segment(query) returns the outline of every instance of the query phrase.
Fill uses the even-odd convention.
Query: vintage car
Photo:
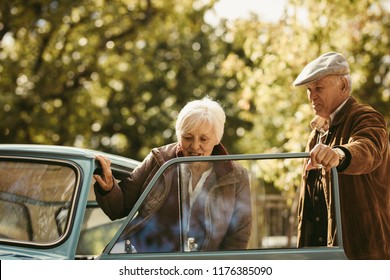
[[[338,247],[318,247],[296,248],[296,226],[297,190],[300,183],[300,172],[306,153],[249,154],[205,157],[185,157],[172,159],[160,168],[131,210],[127,217],[111,221],[97,205],[93,188],[94,182],[93,173],[101,173],[100,165],[95,159],[95,154],[103,154],[111,160],[113,173],[116,180],[121,181],[138,165],[138,161],[119,156],[81,148],[44,145],[15,145],[1,144],[0,149],[0,259],[89,259],[93,260],[115,259],[119,260],[138,259],[264,259],[272,260],[286,259],[346,259],[342,244],[337,174],[333,168],[332,176],[335,199],[336,221],[338,228]],[[126,252],[117,252],[114,248],[127,226],[136,218],[143,203],[161,177],[174,168],[179,170],[182,165],[205,161],[212,163],[234,161],[246,169],[249,175],[252,222],[249,244],[247,248],[238,250],[188,250],[188,240],[183,239],[179,250],[147,253],[130,250]]]

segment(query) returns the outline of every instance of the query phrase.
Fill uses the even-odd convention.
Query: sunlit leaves
[[[390,30],[389,12],[382,9],[379,1],[308,0],[290,0],[281,22],[267,23],[254,16],[250,19],[211,25],[205,22],[205,14],[215,1],[199,0],[67,0],[1,1],[0,30],[0,94],[1,142],[49,143],[83,146],[106,150],[141,159],[155,146],[161,145],[175,140],[173,122],[178,111],[187,101],[209,95],[221,101],[225,108],[228,120],[223,141],[232,153],[243,152],[269,152],[302,151],[309,131],[308,124],[312,115],[304,89],[291,87],[293,80],[308,61],[325,51],[336,50],[345,53],[351,64],[355,96],[375,106],[389,119],[390,84],[388,51]]]
[[[238,133],[245,135],[238,143],[244,153],[261,152],[295,152],[304,151],[307,137],[309,133],[309,122],[313,114],[307,99],[304,87],[294,88],[292,82],[306,64],[322,53],[333,50],[344,53],[350,62],[354,84],[354,94],[357,98],[369,103],[383,113],[389,121],[390,104],[382,101],[389,98],[389,19],[389,12],[380,8],[379,1],[346,1],[326,1],[322,0],[300,1],[291,1],[280,23],[267,24],[254,20],[234,22],[227,32],[230,34],[232,49],[223,64],[223,74],[238,79],[239,85],[235,92],[240,118],[250,121],[253,125],[250,130],[240,129]],[[266,172],[274,182],[281,175],[275,166]],[[299,175],[301,168],[297,168],[295,183]],[[282,191],[285,186],[276,184]]]

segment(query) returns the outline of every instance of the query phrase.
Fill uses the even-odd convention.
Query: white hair
[[[211,99],[211,98],[207,96],[203,98],[204,99],[191,101],[186,104],[179,113],[177,117],[175,129],[177,138],[180,139],[180,136],[204,125],[207,124],[212,126],[218,142],[220,142],[222,138],[224,131],[224,127],[226,119],[225,113],[222,107],[218,102]]]

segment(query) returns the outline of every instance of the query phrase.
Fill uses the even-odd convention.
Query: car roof
[[[68,157],[89,158],[89,159],[93,158],[98,154],[107,156],[114,164],[123,165],[137,166],[139,163],[139,161],[129,158],[113,154],[91,149],[75,147],[67,146],[54,145],[36,144],[0,144],[0,154],[3,155],[17,155],[22,156],[27,154],[34,155],[42,155],[42,153],[48,155],[48,154],[59,157],[65,156]]]

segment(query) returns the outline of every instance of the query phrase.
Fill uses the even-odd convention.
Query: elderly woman
[[[246,170],[235,162],[220,161],[215,162],[199,162],[182,164],[169,169],[148,195],[140,209],[136,218],[128,225],[114,249],[117,252],[167,252],[201,250],[229,250],[246,248],[250,236],[251,226],[251,211],[249,177]],[[207,97],[200,100],[189,102],[180,112],[176,121],[176,135],[179,142],[153,149],[144,160],[126,179],[118,183],[114,180],[110,167],[110,161],[101,155],[95,158],[100,161],[103,171],[103,176],[96,175],[95,193],[97,202],[106,214],[113,220],[127,216],[139,197],[159,168],[167,161],[176,157],[222,155],[226,155],[227,151],[220,142],[222,138],[226,116],[218,102]]]

